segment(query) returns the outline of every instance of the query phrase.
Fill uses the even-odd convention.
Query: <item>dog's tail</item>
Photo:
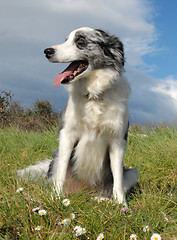
[[[17,175],[21,178],[28,178],[32,179],[39,178],[46,178],[49,170],[49,167],[52,161],[52,159],[47,159],[41,162],[39,162],[35,165],[32,165],[24,169],[20,170],[17,171]]]
[[[124,187],[123,185],[124,189],[124,192],[126,192],[130,190],[133,186],[137,184],[137,182],[139,174],[138,170],[135,167],[134,169],[130,168],[126,168],[124,167],[123,171],[123,175]]]

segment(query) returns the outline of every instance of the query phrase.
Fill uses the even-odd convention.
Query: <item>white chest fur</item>
[[[129,88],[126,87],[126,80],[124,81],[120,79],[118,83],[112,83],[108,76],[103,84],[103,75],[100,79],[96,78],[94,82],[91,78],[86,84],[86,79],[82,79],[82,81],[78,81],[72,88],[70,92],[71,93],[65,114],[65,127],[69,133],[71,138],[75,138],[78,142],[75,153],[75,161],[74,171],[79,179],[94,184],[101,181],[103,172],[105,156],[109,147],[110,139],[122,139],[127,129],[128,119],[128,114],[127,103],[129,92]],[[100,84],[104,86],[100,89]],[[85,95],[89,92],[89,96]]]
[[[117,108],[109,107],[104,101],[104,99],[100,100],[91,100],[85,99],[77,102],[77,106],[70,98],[65,116],[66,122],[67,127],[70,127],[70,133],[75,135],[78,141],[74,157],[75,161],[74,167],[73,169],[78,179],[87,182],[92,185],[103,182],[102,181],[104,170],[105,158],[109,145],[110,138],[115,138],[117,135],[117,131],[120,125],[120,118],[118,118],[119,112],[120,110]]]
[[[93,131],[84,131],[80,139],[76,148],[75,157],[76,161],[73,169],[78,179],[89,183],[89,184],[93,185],[102,181],[102,177],[105,157],[107,148],[107,140],[101,135],[103,134],[97,134],[96,131],[92,130]]]

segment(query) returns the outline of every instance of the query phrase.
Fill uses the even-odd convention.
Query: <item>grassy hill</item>
[[[1,165],[0,172],[1,183],[0,190],[0,239],[89,239],[96,239],[100,233],[104,233],[104,239],[130,239],[130,234],[136,234],[138,239],[144,240],[150,239],[153,233],[159,233],[162,239],[177,239],[177,129],[172,127],[163,127],[155,128],[150,131],[142,130],[131,128],[128,140],[127,149],[125,156],[125,165],[139,168],[140,175],[138,185],[128,196],[129,211],[125,213],[121,213],[121,206],[118,206],[111,202],[105,202],[97,203],[89,192],[83,191],[78,193],[65,195],[59,199],[51,199],[50,187],[43,182],[25,181],[19,181],[16,175],[16,170],[23,168],[38,161],[51,157],[54,151],[58,146],[56,129],[52,129],[41,132],[36,132],[16,129],[18,128],[5,128],[0,130],[0,161]],[[77,224],[86,229],[86,233],[78,237],[73,233],[73,229]],[[66,225],[57,224],[70,216],[70,213],[75,213],[75,218]],[[46,215],[40,216],[38,211],[33,211],[36,206],[47,211]],[[67,207],[62,204],[63,198],[68,198],[71,204]],[[149,232],[144,232],[143,227],[149,226]],[[40,230],[34,230],[38,226],[42,226]],[[16,191],[23,187],[23,191]]]

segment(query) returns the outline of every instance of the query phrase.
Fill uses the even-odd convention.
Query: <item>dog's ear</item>
[[[120,59],[122,65],[123,67],[125,62],[124,51],[123,44],[116,36],[116,39],[117,43],[115,49],[114,46],[111,48],[111,52],[112,51],[115,53],[116,57]]]
[[[119,64],[120,65],[124,66],[125,59],[124,56],[124,50],[122,42],[119,39],[119,38],[113,35],[110,35],[102,30],[98,29],[96,29],[99,34],[101,34],[101,36],[99,44],[102,49],[103,49],[104,53],[107,57],[112,58],[112,59],[117,61]]]

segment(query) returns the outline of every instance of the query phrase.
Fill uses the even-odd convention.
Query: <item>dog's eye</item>
[[[79,44],[85,43],[85,39],[82,37],[78,37],[80,38],[77,38],[75,42]]]
[[[79,44],[83,42],[82,39],[80,39],[76,41],[76,43],[80,43]]]
[[[80,36],[76,38],[75,42],[79,48],[85,47],[86,45],[86,39],[82,36]]]

